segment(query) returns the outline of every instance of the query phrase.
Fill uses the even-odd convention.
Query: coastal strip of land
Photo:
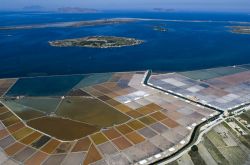
[[[77,38],[73,39],[57,40],[53,41],[49,41],[49,43],[51,46],[60,47],[80,47],[99,48],[112,48],[128,46],[132,46],[141,44],[145,41],[141,40],[138,40],[134,38],[119,37],[111,36],[88,36],[90,37]]]
[[[231,32],[241,34],[250,34],[250,26],[229,26],[230,29],[231,27]]]
[[[245,27],[250,24],[250,22],[236,21],[225,21],[205,20],[174,20],[166,19],[138,18],[131,18],[127,17],[129,18],[115,18],[105,19],[91,20],[81,21],[61,22],[56,22],[40,24],[21,25],[5,26],[0,26],[0,30],[21,30],[30,29],[49,28],[58,28],[75,27],[94,26],[102,25],[117,24],[134,22],[139,21],[152,21],[171,22],[179,22],[198,23],[205,23],[203,22],[210,23],[223,23],[236,24],[245,25]],[[242,27],[240,26],[231,26],[234,27]]]
[[[49,28],[58,28],[75,27],[93,26],[103,25],[116,24],[135,22],[139,19],[129,18],[114,18],[112,19],[105,19],[95,20],[83,21],[65,22],[50,23],[44,24],[23,25],[17,26],[8,26],[0,27],[0,30],[21,30],[32,29]]]
[[[151,21],[170,22],[178,22],[197,23],[224,23],[235,24],[244,25],[246,26],[250,24],[250,22],[234,21],[225,21],[205,20],[176,20],[162,19],[142,18],[111,18],[109,19],[105,19],[91,20],[81,21],[61,22],[56,22],[40,24],[21,25],[5,26],[0,26],[0,30],[23,30],[32,29],[51,28],[58,28],[77,27],[92,26],[105,25],[114,24],[129,23],[139,21]],[[160,31],[164,30],[162,29],[162,27]],[[156,29],[159,30],[159,27]]]

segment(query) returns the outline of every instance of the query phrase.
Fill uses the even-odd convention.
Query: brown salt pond
[[[0,116],[0,120],[4,120],[14,115],[9,111],[6,112],[1,114]]]
[[[128,126],[129,125],[123,124],[121,125],[120,125],[116,127],[117,129],[118,131],[119,129],[119,132],[123,133],[121,134],[126,134],[131,132],[134,130],[132,129]]]
[[[61,116],[75,120],[84,122],[88,123],[92,125],[96,125],[100,128],[112,126],[115,124],[120,124],[125,122],[131,118],[108,105],[96,99],[92,98],[70,97],[72,98],[66,98],[61,104],[58,109],[56,113],[57,115]]]
[[[1,104],[0,105],[0,115],[2,115],[4,113],[10,111],[8,109]]]
[[[13,116],[10,117],[2,121],[3,124],[7,127],[17,123],[20,122],[20,119],[13,115]]]
[[[62,143],[58,145],[59,146],[55,149],[54,153],[57,153],[55,154],[60,153],[65,153],[69,152],[71,148],[75,142],[62,142]]]
[[[113,128],[109,128],[111,129],[105,130],[103,132],[105,135],[107,137],[111,140],[121,136],[122,135]]]
[[[97,161],[101,159],[102,159],[102,157],[98,151],[95,147],[94,145],[91,145],[89,150],[83,163],[83,165],[87,165]]]
[[[112,142],[121,150],[123,150],[133,145],[127,140],[123,137],[119,137],[119,138],[113,140]]]
[[[1,139],[6,136],[9,135],[8,131],[6,129],[2,129],[1,131],[0,129],[0,139]]]
[[[44,117],[40,118],[28,121],[27,124],[31,127],[41,131],[45,133],[61,140],[75,140],[93,133],[98,131],[100,129],[99,128],[84,123],[62,118],[56,117]]]
[[[18,79],[1,79],[0,82],[0,96],[4,95],[7,91],[17,80]]]
[[[149,116],[145,116],[145,117],[140,118],[140,121],[147,125],[150,125],[158,121],[156,121],[156,120]]]
[[[13,132],[17,131],[25,126],[22,122],[21,122],[14,124],[8,127],[8,129],[10,133],[15,133]]]
[[[126,114],[135,119],[140,117],[143,116],[142,114],[134,110],[133,110],[126,112]]]
[[[12,134],[15,139],[18,140],[19,140],[27,136],[33,132],[33,130],[27,127],[25,127],[21,129]]]
[[[143,124],[141,124],[143,123],[137,120],[134,120],[126,124],[135,130],[138,130],[146,126]]]
[[[91,135],[91,138],[96,145],[102,144],[103,143],[109,140],[103,135],[103,134],[99,132],[100,133],[98,133]]]
[[[21,140],[21,142],[27,145],[31,144],[33,142],[41,136],[42,134],[36,131],[34,132]]]
[[[41,150],[49,154],[51,154],[56,148],[60,143],[58,140],[52,139],[45,145],[45,146],[41,148]]]
[[[12,156],[13,155],[25,147],[26,146],[18,142],[15,143],[9,146],[5,149],[5,151],[8,156]]]
[[[78,141],[72,150],[72,152],[87,151],[88,151],[89,147],[90,147],[91,143],[90,139],[87,137],[85,138],[84,138]]]
[[[45,116],[45,114],[39,111],[37,111],[30,109],[26,108],[25,110],[17,112],[15,112],[21,119],[26,120],[27,120],[40,117]]]
[[[134,131],[135,132],[128,133],[130,134],[125,135],[129,140],[135,144],[137,144],[143,142],[145,139],[140,135]]]

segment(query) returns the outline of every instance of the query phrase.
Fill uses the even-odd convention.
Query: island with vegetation
[[[79,38],[73,39],[69,39],[61,40],[49,41],[49,43],[51,46],[60,47],[80,47],[99,48],[111,48],[128,46],[132,46],[141,44],[145,41],[141,40],[139,40],[132,38],[121,37],[109,36],[90,36],[88,37]]]
[[[231,30],[232,28],[231,32],[241,34],[250,34],[250,26],[230,26]]]

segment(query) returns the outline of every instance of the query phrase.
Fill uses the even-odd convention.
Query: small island
[[[154,26],[153,28],[155,31],[166,32],[168,31],[168,29],[162,26]]]
[[[232,28],[231,32],[241,34],[250,34],[250,26],[230,26],[231,30]]]
[[[153,30],[156,31],[163,32],[167,32],[168,30],[169,29],[165,27],[168,26],[164,23],[161,24],[153,26]]]
[[[49,43],[51,46],[60,47],[80,47],[99,48],[114,48],[121,47],[138,45],[143,43],[144,42],[143,40],[139,40],[132,38],[121,37],[109,36],[90,36],[88,37],[72,39],[58,40],[53,41],[49,41]]]

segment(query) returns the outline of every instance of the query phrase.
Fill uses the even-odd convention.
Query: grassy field
[[[249,135],[245,136],[240,136],[238,137],[234,130],[225,123],[222,123],[222,125],[220,125],[221,129],[217,128],[220,130],[225,130],[227,136],[225,137],[216,132],[217,129],[213,129],[207,133],[204,137],[204,140],[201,142],[204,146],[211,156],[214,161],[213,164],[224,165],[240,165],[245,164],[248,159],[249,155],[249,151],[244,148],[240,148],[243,146],[241,145],[236,145],[240,142],[244,145],[249,148],[250,141],[250,137]],[[198,151],[190,150],[187,154],[189,155],[194,165],[205,165],[210,163],[206,162],[204,158]],[[224,138],[232,138],[231,140],[235,141],[235,145],[231,146],[231,145],[228,146],[224,141]],[[172,165],[176,165],[179,164],[178,160],[168,164]],[[184,155],[179,160],[183,159]],[[225,139],[225,140],[229,140],[230,139]],[[226,128],[222,128],[223,126]],[[238,138],[239,140],[235,139]]]
[[[226,145],[226,144],[218,133],[213,130],[212,130],[208,132],[207,136],[217,148],[220,147],[225,147]]]
[[[173,161],[173,162],[166,164],[169,165],[178,165],[178,162],[177,161]]]
[[[226,163],[227,162],[230,164],[234,165],[235,164],[243,164],[247,158],[248,157],[247,153],[244,152],[240,147],[241,146],[227,146],[225,142],[223,141],[223,137],[219,134],[213,130],[207,134],[207,137],[217,150],[216,152],[218,157],[220,157],[221,161]],[[227,126],[229,127],[224,127],[227,128],[231,133],[232,131],[235,132],[231,129],[229,129],[231,127]],[[233,136],[229,134],[228,134],[228,136]],[[208,145],[205,146],[208,147]],[[213,156],[212,153],[211,155]]]
[[[233,146],[235,147],[230,147],[220,148],[220,150],[222,153],[230,163],[230,164],[234,165],[239,164],[243,164],[247,158],[248,154],[247,156],[246,153],[243,151],[242,150],[239,146]]]
[[[228,165],[229,163],[222,154],[212,142],[211,142],[205,135],[204,140],[203,142],[208,151],[217,163],[221,165]]]
[[[192,162],[193,160],[194,165],[206,165],[206,164],[202,157],[201,156],[198,151],[194,151],[190,150],[188,154],[190,155]]]

